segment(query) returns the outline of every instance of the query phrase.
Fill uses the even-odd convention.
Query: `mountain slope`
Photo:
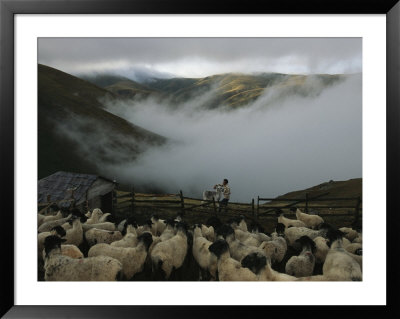
[[[133,160],[148,147],[154,145],[160,145],[165,142],[165,138],[133,124],[105,110],[101,100],[115,98],[114,94],[93,84],[58,70],[42,65],[38,65],[38,148],[39,178],[46,176],[58,170],[92,173],[100,173],[102,163],[118,163]]]
[[[150,88],[137,82],[122,76],[109,74],[98,74],[94,75],[83,75],[81,78],[98,86],[107,90],[108,91],[113,93],[120,98],[146,97],[151,94],[158,94],[159,91]]]

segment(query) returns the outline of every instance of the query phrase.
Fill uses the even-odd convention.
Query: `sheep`
[[[99,243],[105,243],[110,244],[113,242],[118,241],[122,239],[122,234],[118,231],[110,231],[94,228],[85,232],[85,237],[89,246],[92,246]]]
[[[83,230],[80,218],[75,216],[74,216],[69,220],[70,226],[72,223],[72,228],[67,230],[65,238],[66,240],[65,244],[72,244],[78,246],[83,242]]]
[[[61,255],[67,256],[71,258],[77,259],[81,259],[85,257],[84,256],[83,254],[77,246],[73,245],[65,245],[61,244]],[[44,261],[45,259],[45,251],[43,248],[42,255]]]
[[[362,233],[358,233],[358,236],[351,242],[353,243],[357,243],[362,244]]]
[[[357,255],[361,255],[362,253],[362,244],[358,243],[352,243],[344,247],[348,252]]]
[[[316,228],[321,224],[325,222],[324,221],[323,218],[317,215],[312,215],[304,213],[298,208],[294,207],[291,207],[290,209],[291,211],[296,213],[296,218],[304,223],[306,226],[307,227],[315,229]]]
[[[215,240],[215,234],[214,227],[212,226],[207,227],[206,225],[201,224],[200,227],[201,227],[201,231],[203,236],[204,237],[208,240],[212,242],[216,241]]]
[[[159,236],[162,234],[166,227],[164,220],[160,219],[159,219],[158,215],[153,215],[151,218],[151,220],[153,224],[153,231],[154,235]]]
[[[192,251],[194,258],[199,265],[202,271],[208,271],[212,278],[212,279],[216,280],[217,276],[216,271],[217,273],[217,260],[216,256],[211,253],[208,248],[213,243],[208,240],[203,236],[202,231],[199,225],[195,225],[193,237],[193,242]]]
[[[104,223],[90,224],[82,224],[82,228],[85,232],[89,230],[94,228],[99,229],[101,229],[109,231],[115,231],[116,229],[115,224],[111,222],[102,222]]]
[[[342,243],[342,239],[345,234],[339,230],[330,229],[327,234],[328,240],[329,238],[330,249],[326,257],[325,262],[323,266],[323,274],[328,280],[337,281],[362,281],[362,272],[360,266],[356,260],[343,248]]]
[[[307,236],[303,236],[296,240],[302,247],[302,250],[299,256],[294,256],[290,258],[286,264],[285,271],[288,274],[297,277],[301,277],[310,276],[313,274],[315,263],[315,257],[313,254],[316,248],[315,242]]]
[[[248,246],[244,244],[237,239],[235,238],[235,234],[233,228],[228,225],[223,225],[219,230],[219,234],[220,232],[227,242],[229,246],[230,254],[230,256],[238,261],[240,261],[247,255],[253,252],[257,252],[261,254],[266,254],[263,250],[258,247],[250,246]]]
[[[61,211],[58,211],[57,214],[48,216],[41,215],[45,218],[42,219],[42,223],[41,224],[48,222],[57,220],[62,218],[63,216]]]
[[[165,230],[163,232],[160,236],[161,241],[165,241],[175,236],[175,230],[174,228],[175,224],[175,220],[173,219],[167,219],[165,222],[166,226]]]
[[[325,237],[329,227],[329,225],[325,224],[323,224],[319,230],[313,230],[306,227],[290,227],[285,230],[285,237],[287,241],[288,245],[292,246],[295,245],[295,241],[298,239],[303,236],[307,236],[311,239],[313,239],[320,236]]]
[[[72,216],[72,214],[69,214],[66,218],[62,218],[57,220],[51,221],[44,223],[39,226],[38,231],[39,233],[44,232],[48,232],[53,228],[57,226],[61,226],[62,225],[69,220]]]
[[[344,238],[348,239],[351,243],[356,237],[357,239],[358,235],[357,231],[347,227],[346,227],[339,228],[339,230],[344,233],[345,233]]]
[[[149,232],[153,234],[154,235],[152,231],[153,223],[151,220],[146,220],[144,225],[138,227],[136,231],[139,236],[145,232]]]
[[[44,268],[45,272],[44,279],[47,281],[113,281],[119,278],[119,275],[122,269],[122,264],[117,260],[113,258],[105,256],[77,259],[72,258],[67,256],[61,255],[61,244],[64,240],[56,236],[48,236],[45,240],[45,261]]]
[[[248,231],[247,225],[245,221],[245,217],[242,215],[240,215],[240,221],[238,225],[238,228],[243,231],[246,232]]]
[[[108,216],[113,216],[109,213],[106,213],[102,215],[99,219],[98,223],[106,222],[107,220],[110,221],[109,219],[111,218]]]
[[[91,218],[87,219],[86,224],[95,224],[100,223],[100,219],[103,214],[103,213],[100,208],[95,208],[92,212],[90,217]]]
[[[39,213],[38,212],[38,217],[37,224],[38,228],[42,223],[43,225],[44,218],[47,217],[43,215]]]
[[[244,258],[241,263],[243,267],[247,268],[257,275],[257,281],[293,281],[297,278],[274,270],[273,270],[271,266],[271,259],[267,256],[261,255],[257,253],[251,253]]]
[[[305,223],[301,221],[296,219],[296,220],[289,219],[283,216],[283,212],[281,209],[277,209],[276,212],[276,213],[278,217],[278,223],[280,223],[284,224],[287,229],[289,226],[296,227],[306,227]]]
[[[164,241],[159,242],[153,249],[151,253],[152,267],[153,273],[155,276],[160,275],[165,279],[169,279],[170,276],[173,270],[181,267],[185,259],[188,249],[187,232],[183,223],[177,223],[177,231],[176,235],[169,239]]]
[[[104,243],[95,245],[91,247],[88,253],[88,257],[101,256],[108,256],[116,259],[121,262],[122,266],[122,272],[123,276],[127,279],[131,279],[135,274],[141,272],[143,268],[147,255],[149,247],[152,243],[152,237],[150,233],[144,233],[138,237],[138,244],[136,247],[132,248],[115,247]]]
[[[283,228],[284,230],[284,225],[278,223],[277,228],[278,232],[280,233],[276,232],[272,234],[272,240],[263,242],[260,246],[261,249],[266,252],[266,255],[270,257],[272,263],[280,263],[283,259],[286,253],[287,249],[287,244],[282,231]]]
[[[40,259],[42,255],[41,255],[44,248],[44,246],[45,238],[51,235],[56,235],[60,237],[61,238],[65,236],[66,235],[66,231],[60,226],[56,226],[52,228],[50,232],[43,232],[38,234],[38,258]]]
[[[220,281],[256,281],[257,277],[252,271],[246,268],[241,266],[241,263],[231,257],[228,243],[224,239],[220,239],[208,247],[210,252],[216,256],[218,261],[217,262],[218,276]]]
[[[132,225],[128,225],[126,228],[126,233],[124,237],[120,240],[112,242],[110,245],[112,246],[119,247],[123,247],[127,248],[130,247],[134,247],[136,246],[138,241],[137,236],[136,230]],[[154,240],[153,238],[153,242],[154,244]]]
[[[316,259],[316,263],[322,264],[325,262],[326,256],[329,250],[329,246],[327,244],[327,239],[321,236],[319,236],[313,239],[313,240],[316,246],[316,249],[314,255]]]
[[[92,212],[89,210],[85,215],[88,219],[91,218]]]

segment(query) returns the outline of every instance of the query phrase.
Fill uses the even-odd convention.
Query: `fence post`
[[[134,216],[135,210],[135,194],[134,187],[132,187],[132,191],[131,204],[131,216]]]
[[[361,202],[361,198],[360,195],[357,199],[357,201],[354,214],[355,218],[354,223],[357,223],[359,220],[359,211]]]
[[[260,198],[258,195],[257,200],[257,205],[256,215],[255,218],[256,216],[256,220],[259,213],[259,198]]]
[[[254,198],[252,198],[252,205],[251,203],[252,207],[252,214],[254,218],[255,215],[255,207]]]
[[[181,209],[183,215],[185,210],[184,203],[184,199],[182,190],[181,189],[179,193],[181,202]]]
[[[309,193],[306,193],[305,196],[305,212],[308,213],[308,201]]]
[[[215,216],[217,216],[217,213],[215,199],[213,195],[213,207]]]

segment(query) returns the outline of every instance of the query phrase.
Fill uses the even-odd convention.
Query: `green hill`
[[[211,109],[225,105],[231,108],[236,108],[244,106],[254,101],[269,89],[280,89],[281,97],[294,94],[305,96],[312,94],[318,94],[322,87],[328,86],[344,78],[342,75],[291,75],[275,73],[263,73],[252,75],[233,73],[220,74],[198,79],[190,78],[158,79],[145,84],[149,87],[160,91],[171,96],[173,102],[180,103],[188,101],[195,96],[210,92],[214,92],[205,103],[204,107]],[[321,87],[307,85],[309,80],[317,80],[321,85]]]
[[[38,64],[38,177],[41,178],[57,171],[61,170],[90,173],[100,173],[102,163],[120,163],[124,161],[133,160],[150,145],[159,145],[165,142],[165,138],[142,128],[106,111],[101,101],[105,99],[114,99],[116,95],[91,83],[50,67]]]

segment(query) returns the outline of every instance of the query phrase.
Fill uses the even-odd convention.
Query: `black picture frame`
[[[400,135],[400,84],[399,80],[400,32],[400,5],[397,0],[315,0],[247,1],[238,3],[206,0],[201,1],[123,0],[54,0],[50,1],[28,0],[0,0],[1,37],[0,64],[0,176],[2,187],[0,197],[2,205],[1,214],[1,225],[8,225],[1,230],[1,241],[3,245],[1,251],[1,307],[0,314],[6,318],[91,318],[166,317],[189,316],[194,318],[217,317],[232,315],[238,316],[271,315],[283,311],[298,315],[339,315],[345,317],[367,315],[389,317],[398,317],[400,312],[396,304],[399,280],[396,274],[395,258],[397,252],[395,232],[398,224],[396,201],[398,189],[396,185],[400,178],[397,166],[400,162],[398,142]],[[309,306],[305,307],[292,306],[280,307],[244,306],[238,307],[216,306],[31,306],[14,306],[14,173],[14,14],[50,14],[217,14],[304,14],[386,14],[387,28],[386,38],[387,62],[387,154],[387,214],[387,277],[382,279],[387,281],[387,305],[370,307],[364,306],[351,307],[341,306],[320,306],[310,312]]]

